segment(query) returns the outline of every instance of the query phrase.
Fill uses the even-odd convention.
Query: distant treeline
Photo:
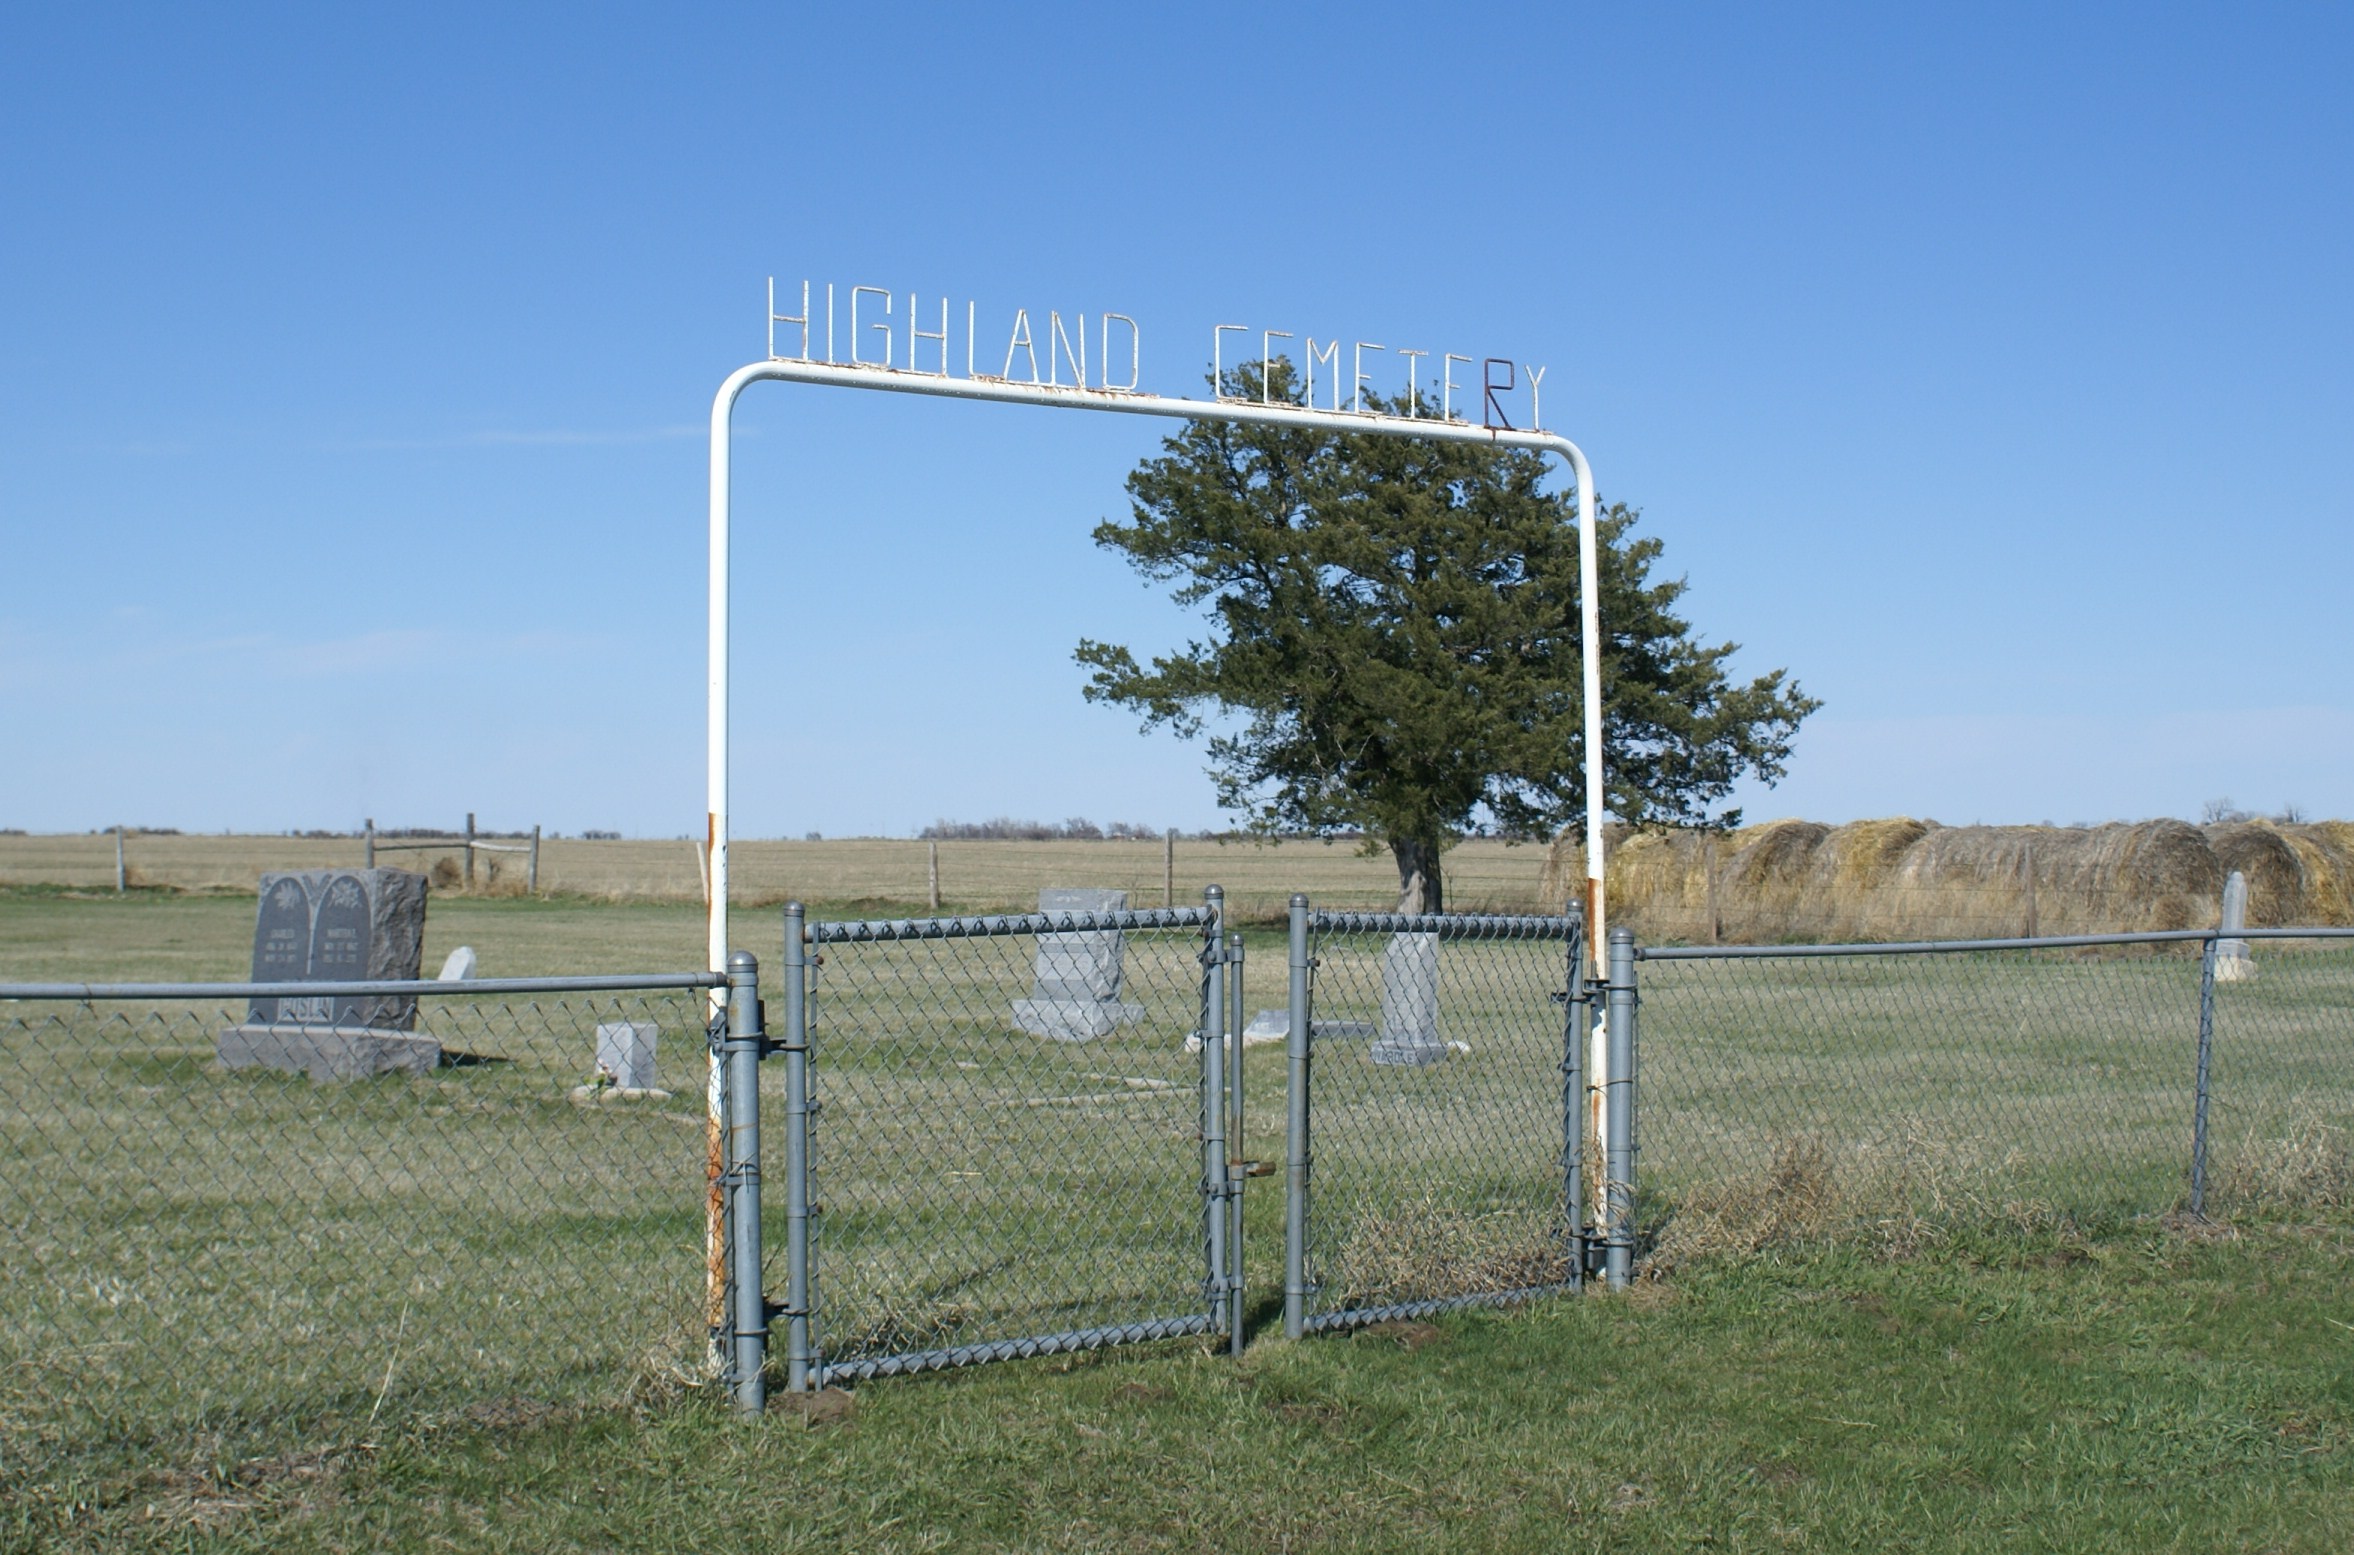
[[[1001,817],[977,823],[939,819],[918,834],[919,840],[999,840],[1022,841],[1085,840],[1158,840],[1160,833],[1149,825],[1118,821],[1100,827],[1084,817],[1051,823]]]

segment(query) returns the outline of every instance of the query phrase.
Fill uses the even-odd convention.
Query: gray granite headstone
[[[1381,993],[1376,1037],[1369,1054],[1374,1064],[1422,1066],[1440,1063],[1449,1053],[1437,1032],[1439,937],[1428,933],[1393,934],[1383,953]]]
[[[624,1091],[651,1091],[657,1089],[656,1056],[659,1027],[651,1022],[610,1022],[599,1024],[596,1030],[597,1069],[615,1088]]]
[[[2215,953],[2215,979],[2222,982],[2251,980],[2257,975],[2248,940],[2237,938],[2225,938],[2217,941]],[[2248,890],[2245,874],[2234,870],[2227,877],[2222,901],[2221,930],[2227,934],[2245,927]]]
[[[1022,1031],[1060,1041],[1089,1041],[1142,1018],[1142,1005],[1121,1000],[1125,936],[1118,929],[1092,929],[1038,934],[1032,996],[1013,1002],[1014,1024]],[[1126,891],[1047,887],[1038,893],[1041,914],[1108,914],[1127,911]]]
[[[252,967],[255,982],[414,981],[419,976],[427,887],[423,875],[388,869],[271,873],[261,877]],[[320,996],[252,999],[244,1024],[221,1031],[216,1051],[225,1068],[261,1067],[308,1074],[314,1079],[355,1078],[396,1068],[424,1072],[439,1064],[439,1042],[414,1033],[415,999],[389,996]]]

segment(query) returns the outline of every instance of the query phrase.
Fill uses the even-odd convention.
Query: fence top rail
[[[1815,945],[1716,946],[1636,946],[1637,959],[1654,961],[1859,956],[2015,950],[2032,950],[2197,942],[2220,940],[2354,939],[2354,927],[2309,926],[2237,929],[2227,932],[2217,928],[2064,936]]]
[[[436,980],[406,980],[237,983],[0,983],[0,1001],[42,1001],[235,1000],[317,997],[463,997],[487,995],[703,990],[726,986],[724,974],[700,971],[683,973]]]
[[[1090,931],[1117,931],[1205,927],[1213,921],[1210,911],[1202,906],[1099,913],[1068,912],[888,920],[809,922],[805,934],[812,943],[837,943],[995,937]]]
[[[1540,915],[1412,914],[1336,911],[1313,911],[1308,915],[1311,930],[1321,933],[1431,933],[1443,939],[1500,939],[1567,940],[1582,929],[1581,914]]]

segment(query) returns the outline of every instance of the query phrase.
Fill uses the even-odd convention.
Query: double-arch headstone
[[[427,893],[425,876],[392,868],[271,873],[261,876],[252,966],[252,981],[263,983],[406,981],[419,978]],[[439,1041],[415,1034],[416,1000],[403,996],[339,994],[311,996],[287,995],[252,999],[244,1023],[220,1032],[216,1053],[224,1066],[308,1073],[313,1079],[358,1078],[396,1068],[426,1073],[440,1062]]]

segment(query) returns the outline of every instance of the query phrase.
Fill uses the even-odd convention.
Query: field
[[[1236,913],[1263,920],[1279,918],[1292,891],[1308,891],[1321,905],[1388,908],[1397,901],[1397,873],[1387,853],[1364,855],[1351,842],[1178,839],[1174,850],[1175,905],[1199,904],[1204,886],[1219,883]],[[1132,908],[1167,906],[1161,841],[973,841],[939,842],[941,890],[947,911],[1034,911],[1041,887],[1076,886],[1127,890]],[[928,844],[908,839],[853,839],[818,842],[740,839],[730,845],[731,903],[768,907],[791,900],[923,907],[928,902]],[[363,857],[360,839],[134,834],[125,847],[131,884],[191,891],[250,891],[265,870],[357,866]],[[540,880],[543,893],[624,901],[701,902],[696,844],[686,839],[591,841],[566,838],[543,841]],[[1449,904],[1458,911],[1558,911],[1540,900],[1547,848],[1471,838],[1444,856]],[[56,885],[84,889],[112,889],[115,840],[110,834],[0,836],[0,886]],[[521,892],[523,863],[516,855],[486,855],[478,864],[477,891],[486,896]],[[446,851],[386,852],[379,863],[423,872],[463,863],[462,847]]]
[[[2339,1548],[2354,1529],[2354,1378],[2345,1138],[2354,1103],[2344,1052],[2354,956],[2306,949],[2274,955],[2218,1008],[2216,1225],[2179,1220],[2196,966],[2163,956],[1646,967],[1644,1160],[1659,1277],[1632,1291],[1287,1345],[1278,1340],[1281,1193],[1264,1181],[1248,1197],[1250,1352],[1237,1364],[1189,1342],[858,1385],[854,1395],[743,1426],[696,1395],[701,1202],[694,995],[439,1003],[458,1068],[331,1091],[213,1071],[210,1012],[14,1007],[1,1016],[0,1134],[13,1271],[0,1293],[0,1548],[833,1548],[888,1549]],[[1199,1309],[1187,937],[1131,936],[1132,1035],[1070,1049],[1010,1037],[1002,1011],[1029,980],[1028,943],[827,946],[816,993],[822,1330],[835,1357]],[[1332,1303],[1525,1284],[1550,1187],[1559,945],[1447,946],[1441,1034],[1466,1049],[1427,1071],[1374,1068],[1345,1039],[1318,1061],[1318,1261]],[[251,897],[0,889],[0,980],[240,976],[252,927]],[[694,904],[446,896],[431,909],[427,961],[468,942],[491,975],[692,967],[701,957]],[[576,1104],[591,1022],[657,1020],[673,1101],[630,1108]],[[1321,944],[1320,1019],[1371,1019],[1381,941],[1344,935]],[[1251,1051],[1244,1155],[1282,1159],[1282,1054]],[[1282,1005],[1281,938],[1251,933],[1246,1008]],[[776,919],[748,912],[738,926],[774,976]],[[60,1242],[61,1207],[101,1230],[82,1246]]]

